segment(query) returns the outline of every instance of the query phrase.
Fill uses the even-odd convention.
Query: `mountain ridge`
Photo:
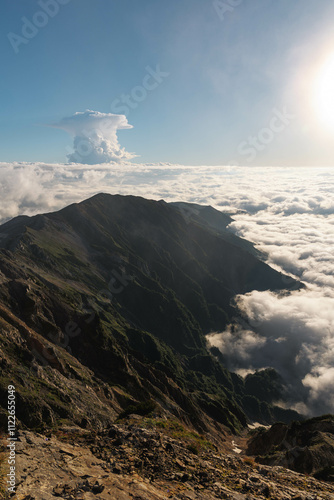
[[[207,348],[205,334],[218,328],[223,329],[237,312],[231,302],[235,294],[258,289],[287,289],[282,275],[259,260],[245,242],[226,236],[227,215],[211,212],[204,217],[212,217],[213,228],[205,228],[205,218],[195,214],[187,218],[177,206],[130,196],[100,194],[78,204],[73,204],[57,212],[14,219],[1,226],[0,298],[3,305],[0,311],[3,328],[1,357],[4,369],[1,378],[1,400],[4,396],[7,381],[11,377],[17,381],[19,398],[31,409],[29,418],[20,410],[18,417],[26,427],[52,425],[64,418],[81,425],[104,425],[113,421],[127,407],[139,405],[142,400],[157,406],[158,410],[173,415],[200,431],[210,433],[218,439],[228,430],[238,433],[246,424],[248,414],[267,424],[279,416],[289,421],[299,414],[274,407],[274,400],[261,401],[247,393],[243,379],[227,371]],[[97,392],[97,400],[84,387],[84,381]],[[70,394],[65,386],[72,378]],[[69,401],[74,402],[74,411],[68,408]],[[86,400],[86,415],[81,399]]]

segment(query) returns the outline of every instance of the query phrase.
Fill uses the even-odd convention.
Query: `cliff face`
[[[273,421],[277,412],[287,420],[297,416],[294,412],[286,412],[273,408],[271,400],[256,399],[242,378],[228,372],[206,347],[205,334],[215,330],[222,330],[236,312],[231,304],[234,295],[252,290],[281,289],[286,287],[281,275],[262,262],[251,244],[230,234],[225,228],[231,219],[209,207],[198,207],[152,201],[134,197],[113,196],[101,194],[79,204],[72,205],[58,212],[30,217],[18,217],[0,227],[0,315],[1,329],[0,366],[0,399],[3,421],[7,385],[12,382],[17,388],[17,418],[28,427],[52,426],[61,421],[69,421],[84,426],[103,427],[115,420],[116,416],[129,407],[143,413],[155,410],[174,416],[200,431],[220,435],[227,427],[234,432],[245,426],[247,415],[268,422]],[[251,409],[247,405],[250,397],[252,402]]]
[[[247,452],[250,455],[256,456],[259,463],[278,466],[282,466],[305,474],[311,474],[320,479],[334,482],[334,416],[328,415],[307,420],[303,422],[295,422],[290,425],[279,423],[274,424],[269,430],[259,429],[249,441]]]

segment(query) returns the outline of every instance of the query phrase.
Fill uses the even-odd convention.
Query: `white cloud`
[[[53,127],[62,129],[69,133],[73,137],[74,145],[74,152],[68,155],[69,161],[74,163],[97,164],[125,161],[135,157],[134,153],[128,153],[125,149],[120,147],[117,136],[117,131],[121,129],[131,129],[132,127],[128,122],[126,116],[109,113],[103,113],[95,111],[87,110],[84,112],[77,112],[73,115],[63,119],[58,123],[51,125]]]
[[[316,411],[317,413],[319,406],[325,410],[333,412],[334,404],[334,366],[320,366],[314,368],[311,373],[307,374],[303,380],[303,384],[310,389],[309,398],[310,402],[315,405]]]
[[[334,378],[329,377],[333,372],[334,348],[334,301],[332,296],[324,296],[318,288],[313,288],[279,296],[271,292],[254,291],[237,297],[238,308],[243,314],[246,324],[241,323],[236,327],[228,327],[226,331],[208,337],[209,342],[219,348],[224,355],[228,368],[237,372],[265,368],[269,366],[274,367],[283,377],[290,387],[290,396],[294,401],[303,403],[310,414],[333,411],[333,398],[326,398],[329,388],[334,386]]]
[[[54,175],[52,171],[44,170],[34,166],[29,168],[25,165],[23,166],[10,164],[12,165],[2,165],[0,168],[0,220],[4,221],[9,218],[14,217],[22,213],[36,213],[43,207],[44,211],[49,209],[52,204],[53,195],[45,190],[45,186],[52,180]]]

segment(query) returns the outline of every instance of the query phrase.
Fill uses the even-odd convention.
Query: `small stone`
[[[165,447],[165,450],[171,452],[175,453],[174,452],[174,448],[171,443],[168,442]]]
[[[112,444],[115,446],[121,446],[124,442],[124,440],[120,437],[119,437],[115,439]]]
[[[184,468],[185,470],[185,466],[183,462],[181,462],[178,458],[177,460],[176,458],[175,463],[179,468],[183,470]]]
[[[55,496],[61,496],[63,494],[64,490],[65,489],[61,486],[57,485],[57,486],[53,488],[53,492]],[[25,498],[28,500],[28,497]]]
[[[113,473],[117,474],[121,474],[122,472],[122,470],[119,466],[115,465],[112,470]]]
[[[260,493],[267,498],[269,497],[271,492],[270,491],[270,487],[267,485],[266,485],[261,489]]]
[[[104,490],[104,486],[100,483],[97,480],[96,483],[93,485],[92,490],[93,493],[100,493]]]
[[[253,482],[258,482],[259,480],[260,479],[256,476],[251,476],[250,475],[249,480]]]
[[[116,429],[112,427],[112,428],[109,429],[108,433],[108,437],[112,439],[114,439],[115,438],[117,434],[117,430]]]

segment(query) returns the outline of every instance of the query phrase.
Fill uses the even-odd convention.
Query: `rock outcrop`
[[[302,473],[315,475],[314,476],[325,480],[334,482],[334,416],[330,415],[311,419],[301,422],[295,422],[290,425],[279,423],[274,424],[270,429],[266,430],[264,428],[257,430],[254,436],[250,440],[248,446],[247,453],[256,457],[257,462],[265,464],[282,466]]]

